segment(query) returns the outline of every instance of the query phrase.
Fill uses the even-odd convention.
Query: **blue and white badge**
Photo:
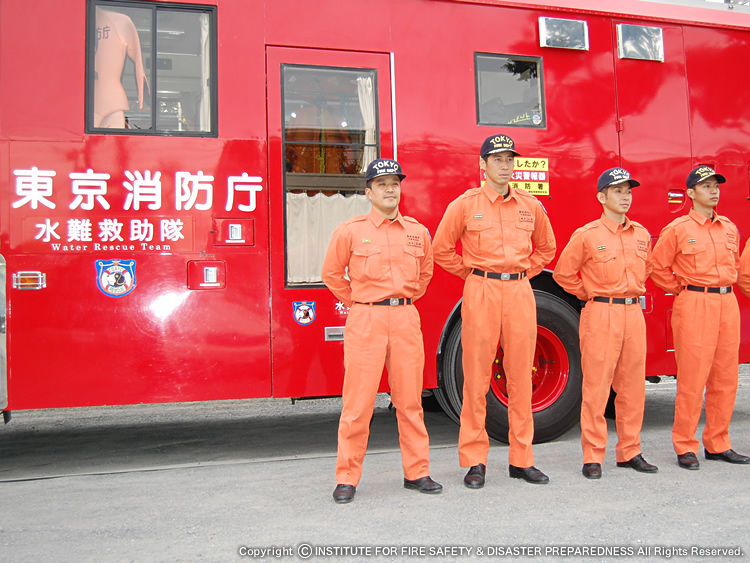
[[[113,297],[121,297],[131,292],[136,287],[136,277],[135,273],[136,261],[132,260],[126,261],[118,259],[113,259],[109,261],[100,260],[96,261],[97,275],[97,286],[104,294]]]
[[[313,302],[302,301],[300,302],[293,302],[293,306],[294,318],[297,323],[304,326],[308,325],[314,322],[316,315],[315,308],[317,303]]]

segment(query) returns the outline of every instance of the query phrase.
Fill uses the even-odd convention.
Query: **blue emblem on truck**
[[[113,259],[108,261],[100,260],[96,260],[97,276],[97,286],[103,293],[111,297],[121,297],[131,292],[134,288],[136,284],[136,277],[135,272],[136,264],[136,260],[127,260]]]
[[[316,303],[314,302],[300,301],[302,302],[293,302],[294,319],[299,324],[304,326],[312,323],[315,319],[316,315],[315,311]]]

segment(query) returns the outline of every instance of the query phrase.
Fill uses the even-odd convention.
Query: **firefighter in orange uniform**
[[[343,405],[338,429],[337,484],[333,496],[337,503],[351,502],[362,474],[362,465],[369,438],[369,426],[384,365],[388,371],[392,402],[396,409],[404,475],[404,487],[430,494],[440,493],[443,487],[429,477],[429,438],[425,427],[421,402],[424,360],[424,351],[420,318],[413,302],[424,294],[433,273],[432,243],[427,229],[412,218],[402,216],[398,208],[404,175],[398,162],[388,159],[377,159],[368,166],[365,177],[367,184],[365,193],[372,203],[372,211],[367,215],[357,216],[338,226],[333,235],[323,263],[322,279],[335,296],[350,307],[344,341],[345,376],[343,390]]]
[[[653,251],[654,268],[651,276],[654,282],[667,293],[677,294],[673,305],[672,323],[677,365],[677,389],[672,437],[679,466],[691,470],[700,469],[696,454],[700,443],[695,437],[705,389],[705,426],[702,437],[705,459],[744,464],[750,463],[750,458],[735,452],[731,447],[729,430],[738,384],[738,360],[740,337],[740,316],[738,304],[731,287],[737,280],[740,238],[736,226],[727,218],[716,213],[720,192],[720,184],[726,182],[726,178],[708,166],[699,166],[691,171],[686,180],[687,190],[693,206],[688,214],[673,221],[663,229]]]
[[[602,206],[602,216],[574,232],[559,258],[553,277],[567,291],[586,303],[581,315],[579,330],[583,376],[581,416],[581,438],[584,462],[582,472],[587,479],[600,479],[607,442],[607,423],[604,417],[610,386],[616,391],[616,426],[618,437],[616,457],[618,467],[631,467],[639,472],[652,473],[658,471],[657,467],[646,462],[641,453],[640,436],[645,400],[646,329],[639,298],[645,291],[645,282],[651,271],[651,236],[644,227],[626,217],[632,202],[631,189],[640,185],[624,168],[612,168],[602,173],[598,180],[597,197]]]
[[[482,187],[470,189],[449,204],[435,235],[434,245],[435,261],[447,271],[465,280],[461,313],[464,381],[459,440],[459,462],[462,467],[470,467],[463,483],[470,488],[484,487],[489,441],[485,426],[487,393],[490,386],[493,363],[500,343],[504,351],[503,362],[509,398],[509,476],[538,484],[548,483],[548,477],[534,466],[532,443],[534,431],[531,401],[533,360],[536,343],[536,303],[529,279],[538,274],[554,256],[556,248],[552,228],[542,205],[536,197],[523,190],[510,187],[516,153],[514,141],[504,134],[489,136],[481,146],[479,163],[487,178]],[[461,240],[462,254],[456,253],[456,243]]]

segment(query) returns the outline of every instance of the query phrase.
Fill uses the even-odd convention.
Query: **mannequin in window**
[[[144,81],[148,84],[144,67],[138,34],[133,22],[127,15],[96,7],[97,43],[95,58],[94,125],[101,128],[126,128],[125,110],[130,109],[126,93],[121,81],[122,73],[127,56],[134,61],[140,110],[143,108]]]

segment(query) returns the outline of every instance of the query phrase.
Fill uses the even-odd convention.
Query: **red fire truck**
[[[2,0],[0,7],[0,259],[2,278],[0,405],[8,421],[11,410],[80,406],[279,397],[321,397],[341,394],[343,374],[343,339],[347,310],[320,282],[320,264],[333,228],[348,217],[368,211],[362,171],[377,156],[398,158],[407,173],[401,209],[435,230],[449,201],[479,182],[478,147],[494,131],[511,135],[520,149],[513,183],[537,195],[547,210],[561,249],[574,229],[600,215],[593,186],[601,170],[621,164],[644,184],[636,190],[632,216],[657,236],[664,225],[688,210],[684,179],[694,164],[709,163],[728,178],[720,210],[750,233],[750,82],[743,69],[750,56],[750,13],[730,5],[682,6],[634,0],[605,3],[594,0],[286,0],[282,2],[258,0]],[[533,395],[537,441],[553,439],[577,422],[581,378],[577,336],[579,303],[555,284],[549,270],[534,278],[539,324]],[[461,407],[460,280],[438,268],[426,295],[420,302],[427,360],[423,383],[454,420]],[[650,285],[641,303],[647,315],[649,376],[675,373],[669,324],[672,299]],[[491,436],[502,440],[507,430],[505,383],[499,349],[487,409]],[[750,338],[743,337],[741,361],[750,361]],[[744,323],[750,323],[749,303],[740,296]]]

